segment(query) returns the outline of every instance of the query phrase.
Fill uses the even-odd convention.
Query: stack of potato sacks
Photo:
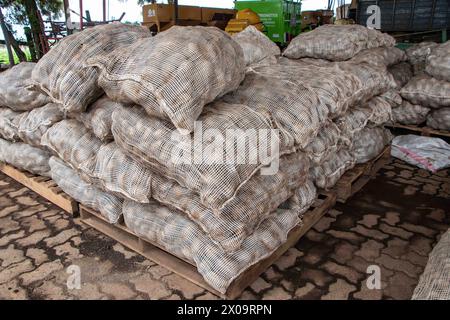
[[[311,175],[314,179],[316,186],[326,189],[332,188],[343,174],[357,164],[365,163],[378,155],[392,139],[391,133],[382,126],[391,120],[391,107],[402,100],[395,91],[397,85],[388,68],[407,60],[404,52],[394,47],[395,42],[393,38],[385,34],[357,25],[345,26],[327,25],[296,37],[284,52],[280,64],[283,69],[282,74],[290,76],[289,81],[296,81],[297,83],[313,90],[327,109],[324,113],[325,119],[317,137],[305,150],[312,160]]]
[[[415,45],[407,49],[408,61],[412,67],[414,74],[403,86],[400,91],[403,101],[401,107],[397,108],[393,110],[393,117],[395,122],[408,125],[418,125],[426,122],[427,126],[434,129],[450,131],[450,41],[442,44],[438,44],[430,42],[426,42]]]
[[[34,136],[38,149],[46,154],[51,176],[64,191],[80,202],[99,211],[112,223],[120,222],[122,215],[126,225],[135,233],[179,257],[195,264],[207,283],[224,294],[231,282],[247,268],[273,253],[285,240],[290,230],[301,222],[302,216],[316,199],[316,186],[328,188],[349,168],[378,154],[390,138],[379,126],[390,118],[390,106],[381,96],[396,86],[383,61],[381,66],[362,61],[334,62],[315,59],[292,60],[278,57],[280,50],[262,34],[250,28],[232,38],[217,28],[193,27],[174,27],[153,37],[144,29],[120,24],[111,24],[92,28],[65,38],[41,59],[32,72],[32,88],[48,96],[39,95],[46,102],[52,101],[57,107],[54,113],[39,121],[40,139]],[[381,34],[363,29],[346,31],[361,33],[358,46],[348,59],[365,49],[393,45],[392,39]],[[11,159],[1,159],[18,167],[32,171]]]

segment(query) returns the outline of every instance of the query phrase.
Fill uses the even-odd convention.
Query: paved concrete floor
[[[339,204],[330,212],[273,266],[269,269],[241,296],[245,299],[409,299],[426,264],[428,255],[438,238],[450,225],[450,194],[449,169],[433,175],[397,160],[391,160],[369,184],[345,205]],[[85,226],[77,219],[71,219],[63,211],[4,175],[0,175],[0,299],[215,299],[213,295],[171,272],[145,259],[112,240]],[[378,266],[381,273],[381,289],[368,290],[366,283],[367,268],[372,265]],[[81,273],[81,289],[68,289],[67,282],[71,265],[79,266]]]

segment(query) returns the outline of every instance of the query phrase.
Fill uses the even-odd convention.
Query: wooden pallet
[[[276,250],[273,254],[250,267],[234,280],[224,295],[220,293],[207,284],[194,265],[169,253],[155,243],[152,243],[139,237],[126,227],[123,222],[115,225],[111,224],[97,212],[84,206],[80,205],[81,221],[156,263],[168,269],[220,297],[227,299],[234,299],[240,296],[243,291],[251,284],[291,247],[295,245],[304,234],[330,209],[334,206],[336,199],[335,193],[320,194],[313,206],[305,213],[302,224],[297,226],[289,232],[287,241]]]
[[[401,129],[411,131],[411,132],[420,134],[421,136],[432,137],[450,138],[450,133],[449,131],[439,130],[433,129],[425,126],[409,125],[395,124],[393,125],[386,125],[387,128],[396,129]]]
[[[341,177],[337,183],[333,188],[332,191],[336,193],[338,202],[344,203],[356,193],[362,189],[376,174],[385,164],[387,164],[390,158],[391,148],[392,147],[388,146],[375,158],[367,163],[363,164],[357,164],[354,168],[349,170]]]
[[[51,178],[37,175],[22,171],[8,164],[0,163],[0,171],[30,189],[75,217],[78,215],[78,203],[61,190]]]

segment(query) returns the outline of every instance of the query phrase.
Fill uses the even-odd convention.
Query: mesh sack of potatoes
[[[434,108],[449,107],[450,105],[450,82],[442,81],[425,75],[421,75],[413,78],[402,88],[400,92],[403,98],[414,104],[420,105],[426,107]]]
[[[308,161],[304,154],[298,153],[291,154],[280,158],[279,170],[272,175],[255,174],[236,194],[231,201],[227,202],[220,210],[211,210],[203,205],[199,196],[194,192],[163,176],[153,172],[129,156],[114,143],[110,143],[101,147],[98,153],[96,167],[93,174],[96,181],[100,183],[102,188],[137,202],[148,203],[153,198],[166,205],[184,212],[204,230],[216,244],[226,251],[232,251],[238,249],[246,237],[251,234],[261,221],[265,217],[287,199],[293,195],[294,190],[303,184],[308,176]]]
[[[139,41],[134,44],[115,51],[111,55],[99,56],[90,60],[90,65],[98,67],[100,73],[99,84],[113,100],[128,104],[133,103],[144,107],[147,114],[171,121],[176,128],[192,132],[194,128],[194,123],[202,111],[205,104],[209,103],[228,92],[235,90],[243,79],[245,75],[245,67],[244,56],[241,48],[226,32],[214,27],[179,27],[175,26],[152,38]]]
[[[388,71],[392,74],[397,85],[397,89],[399,90],[411,80],[413,76],[413,72],[412,68],[410,64],[406,62],[402,62],[394,65],[388,68]]]
[[[334,153],[330,153],[320,166],[311,166],[310,173],[311,177],[314,181],[315,185],[320,188],[328,190],[334,186],[346,171],[354,167],[356,162],[355,157],[351,153],[348,147],[341,147],[338,151]]]
[[[12,142],[16,142],[21,141],[19,134],[19,124],[22,117],[26,115],[26,112],[17,112],[12,110],[8,108],[0,108],[0,138],[2,138]]]
[[[280,74],[288,80],[306,87],[314,91],[329,110],[329,118],[335,118],[345,113],[349,107],[354,106],[367,101],[376,96],[396,87],[395,82],[391,74],[387,71],[385,67],[379,67],[365,63],[332,63],[321,65],[310,64],[303,61],[307,59],[298,60],[286,59],[280,59],[280,65],[266,68],[255,69],[255,71],[268,76],[275,73]],[[246,81],[249,76],[247,74]]]
[[[414,75],[418,75],[424,72],[425,70],[427,57],[431,54],[432,50],[438,46],[438,44],[434,42],[420,42],[422,43],[415,44],[410,47],[406,49],[406,54],[408,58],[408,62],[413,66]]]
[[[442,109],[435,110],[430,113],[427,118],[427,126],[433,128],[433,129],[450,131],[450,108],[440,108]]]
[[[418,105],[413,104],[405,100],[404,99],[401,105],[392,109],[393,123],[399,123],[407,125],[420,124],[427,120],[427,116],[430,112],[430,108],[425,107]]]
[[[42,107],[36,108],[25,114],[21,117],[19,123],[18,132],[19,136],[24,142],[36,147],[41,147],[41,139],[47,130],[56,123],[63,119],[63,114],[58,105],[53,103],[50,103]]]
[[[280,210],[272,214],[262,222],[254,233],[245,239],[240,249],[232,253],[225,253],[191,220],[181,212],[164,206],[155,201],[148,204],[141,204],[125,200],[123,208],[124,219],[127,226],[133,233],[155,244],[178,257],[189,261],[195,265],[198,271],[209,285],[221,293],[225,293],[230,284],[245,270],[271,254],[286,241],[288,233],[292,228],[300,223],[299,215],[296,210]]]
[[[170,122],[161,119],[148,117],[140,108],[119,108],[113,114],[113,121],[112,130],[115,140],[119,146],[150,167],[156,172],[175,180],[181,185],[199,194],[203,204],[210,208],[217,209],[232,198],[238,189],[243,186],[258,169],[269,164],[280,155],[293,152],[293,148],[285,143],[286,139],[280,138],[278,131],[270,131],[274,129],[268,114],[258,113],[246,106],[229,104],[220,101],[210,104],[199,119],[200,127],[191,135],[184,135],[178,132]]]
[[[70,113],[83,111],[104,92],[97,84],[98,72],[95,68],[86,66],[87,59],[97,56],[104,56],[118,48],[128,46],[143,38],[150,37],[150,32],[143,27],[117,23],[112,23],[89,28],[66,37],[41,58],[32,73],[35,90],[40,90],[47,93],[55,103],[59,103],[64,112]]]
[[[392,139],[392,135],[389,130],[381,127],[377,127],[371,128],[367,127],[360,131],[356,139],[354,139],[353,144],[351,151],[355,159],[357,164],[365,163],[371,160],[381,153],[386,145],[388,145]]]
[[[296,189],[293,196],[279,206],[279,209],[294,209],[301,215],[308,210],[315,201],[317,197],[317,189],[312,180],[308,179],[303,185]]]
[[[76,119],[85,125],[88,129],[92,131],[94,135],[104,142],[108,142],[114,139],[111,131],[112,121],[112,115],[113,111],[122,106],[120,103],[113,101],[109,98],[107,96],[103,96],[87,108],[86,112],[78,113],[74,115],[75,119]]]
[[[31,85],[30,79],[33,70],[36,64],[31,62],[22,62],[8,70],[0,73],[0,107],[8,107],[16,111],[28,111],[42,106],[52,101],[49,97],[38,92],[28,90],[27,87]]]
[[[320,165],[327,157],[331,152],[336,152],[341,144],[346,143],[342,139],[341,132],[339,128],[335,123],[331,121],[327,121],[323,126],[316,137],[304,150],[312,162],[316,165]]]
[[[450,41],[446,41],[448,42],[444,43],[433,49],[430,55],[428,55],[426,62],[426,72],[433,77],[437,79],[450,82]]]
[[[450,300],[450,249],[450,228],[441,237],[439,241],[435,246],[429,256],[427,264],[423,273],[420,277],[419,281],[413,293],[412,300]]]
[[[20,142],[14,143],[8,141],[0,138],[0,161],[7,163],[19,169],[27,171],[34,174],[45,176],[50,176],[50,171],[49,162],[50,154],[45,151]]]
[[[392,90],[392,89],[380,95],[380,97],[381,97],[388,102],[391,106],[393,108],[400,106],[402,105],[403,100],[398,90]]]
[[[283,53],[284,56],[293,59],[297,59],[305,57],[324,59],[335,61],[342,61],[350,59],[363,50],[383,46],[392,47],[395,43],[395,39],[387,35],[374,30],[358,25],[324,25],[310,32],[302,33],[291,41],[289,45]]]
[[[341,137],[347,144],[354,139],[355,135],[368,125],[372,126],[378,126],[389,122],[392,118],[392,109],[390,103],[381,97],[373,97],[370,101],[355,108],[351,108],[345,115],[336,119],[335,121],[341,133]]]
[[[96,155],[102,144],[102,142],[89,131],[86,127],[76,120],[72,119],[69,119],[58,122],[46,131],[41,140],[41,145],[47,148],[72,167],[80,172],[85,179],[89,180],[88,176],[90,176],[96,161]]]
[[[88,207],[98,211],[111,223],[117,223],[122,215],[122,208],[123,200],[116,196],[105,192],[96,187],[95,186],[84,181],[76,171],[65,165],[63,161],[56,157],[51,157],[49,163],[52,178],[59,187],[67,194],[78,202]]]
[[[255,27],[250,25],[243,31],[233,35],[233,39],[240,45],[242,49],[244,54],[244,58],[246,66],[250,66],[255,64],[260,63],[267,58],[280,56],[281,52],[279,47],[264,34]]]
[[[360,52],[348,61],[354,63],[367,63],[372,64],[379,67],[388,67],[406,61],[407,57],[404,51],[395,47],[378,47],[376,48],[366,49]]]

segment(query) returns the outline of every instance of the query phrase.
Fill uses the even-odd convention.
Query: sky
[[[142,22],[142,7],[137,4],[137,0],[106,0],[108,10],[107,11],[107,18],[110,20],[119,18],[122,12],[126,12],[123,21],[136,22]],[[179,0],[179,4],[184,5],[191,5],[213,7],[232,8],[234,4],[233,0]],[[83,11],[90,10],[91,20],[102,20],[102,0],[83,0]],[[324,9],[327,5],[328,0],[302,0],[302,10],[306,11],[307,10]],[[79,0],[69,0],[69,7],[75,12],[79,13]],[[22,26],[14,26],[15,29],[19,38],[23,37]],[[72,21],[79,21],[79,17],[72,13],[71,15]],[[157,0],[158,3],[162,2],[167,3],[167,0]],[[0,39],[4,39],[3,35],[0,31]]]

